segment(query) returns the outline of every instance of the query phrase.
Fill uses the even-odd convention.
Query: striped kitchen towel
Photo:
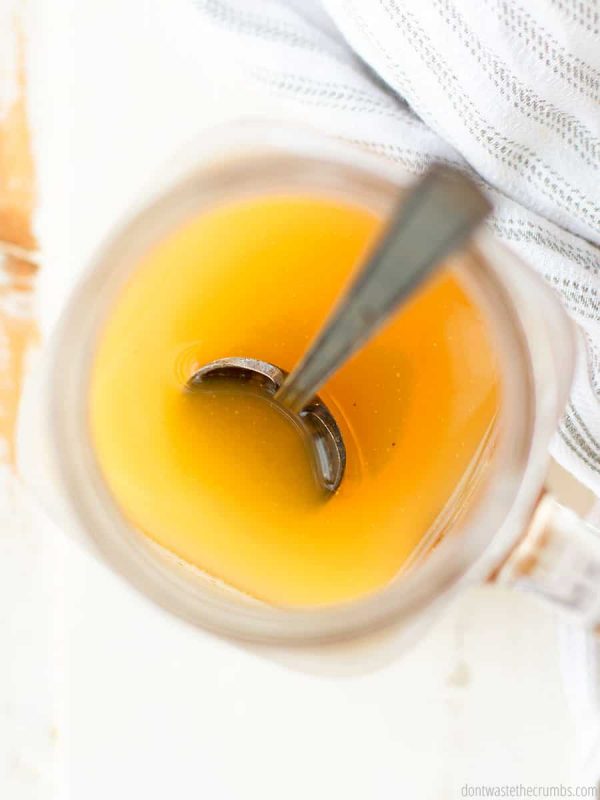
[[[420,173],[433,159],[475,171],[487,182],[496,204],[490,223],[497,236],[537,270],[554,287],[583,332],[572,395],[552,447],[555,458],[600,496],[600,0],[321,0],[193,0],[202,16],[207,37],[222,39],[223,66],[234,65],[248,79],[277,96],[317,127],[399,162],[407,169]]]

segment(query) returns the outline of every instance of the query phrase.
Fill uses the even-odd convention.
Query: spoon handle
[[[436,165],[403,197],[388,227],[365,265],[355,277],[306,353],[281,386],[276,395],[278,402],[295,412],[301,411],[327,379],[333,373],[376,332],[402,301],[406,300],[433,270],[462,243],[489,212],[490,204],[471,179],[456,170]]]

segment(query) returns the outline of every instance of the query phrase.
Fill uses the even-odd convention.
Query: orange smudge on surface
[[[26,260],[7,256],[1,268],[5,279],[0,286],[0,463],[15,464],[15,431],[19,400],[28,354],[39,338],[33,311],[33,289],[36,267]]]
[[[32,229],[31,222],[35,199],[35,183],[30,134],[26,110],[24,38],[16,22],[13,32],[3,35],[13,35],[17,41],[17,62],[14,77],[0,74],[0,80],[11,80],[17,82],[15,99],[0,120],[0,239],[25,248],[35,248],[36,244]]]
[[[36,264],[27,258],[27,250],[35,250],[36,243],[32,228],[32,216],[35,200],[35,178],[26,108],[24,40],[17,16],[12,30],[5,30],[0,38],[13,37],[16,44],[16,67],[11,74],[0,71],[0,81],[12,81],[17,86],[1,88],[15,89],[14,98],[0,119],[0,463],[15,465],[15,429],[20,393],[29,352],[38,340],[38,333],[33,310]],[[11,245],[25,250],[22,258],[9,253]]]

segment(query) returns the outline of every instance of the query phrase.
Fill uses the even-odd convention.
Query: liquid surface
[[[147,255],[117,300],[98,343],[90,390],[90,426],[98,461],[108,485],[128,520],[158,543],[208,573],[253,596],[278,605],[318,605],[354,599],[384,586],[402,569],[437,518],[474,457],[493,420],[498,400],[495,359],[483,318],[449,270],[431,282],[319,392],[339,423],[347,449],[347,470],[338,494],[325,501],[315,478],[310,450],[299,429],[268,401],[233,385],[191,394],[182,391],[186,381],[197,367],[223,356],[245,356],[267,360],[289,371],[309,344],[347,280],[380,231],[381,221],[368,210],[321,197],[280,196],[257,198],[210,211],[175,232]]]

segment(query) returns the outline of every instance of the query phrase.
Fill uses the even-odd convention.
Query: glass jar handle
[[[585,522],[573,511],[561,505],[549,494],[544,494],[539,501],[525,534],[493,577],[497,583],[509,585],[541,595],[564,610],[568,611],[586,627],[600,630],[600,531]]]

